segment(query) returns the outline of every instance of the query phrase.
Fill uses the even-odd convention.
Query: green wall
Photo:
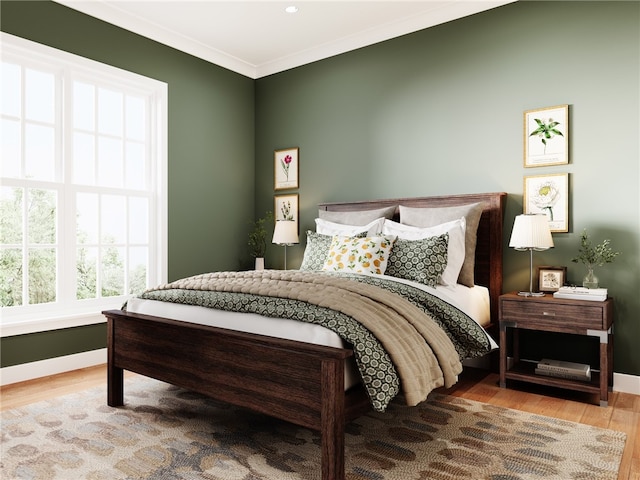
[[[581,284],[583,269],[569,260],[577,253],[580,232],[586,227],[596,240],[610,238],[615,249],[624,252],[614,263],[598,270],[601,282],[615,299],[615,372],[640,375],[640,354],[636,346],[640,337],[640,205],[639,98],[640,73],[640,2],[519,2],[257,80],[256,89],[256,178],[265,180],[256,183],[256,212],[273,206],[273,149],[300,146],[300,182],[301,230],[312,228],[318,202],[494,191],[508,192],[505,222],[505,291],[528,288],[528,255],[506,248],[514,217],[522,211],[523,176],[568,172],[570,176],[570,233],[554,234],[555,249],[534,254],[536,265],[567,265],[569,281]],[[523,111],[560,104],[570,104],[570,165],[523,169]],[[300,264],[304,243],[288,249],[288,264],[294,267]],[[282,266],[282,249],[272,246],[268,253],[268,265]],[[532,338],[530,347],[549,340]]]
[[[577,250],[581,230],[587,227],[596,239],[609,238],[624,255],[598,273],[602,283],[616,299],[615,372],[640,375],[640,355],[635,347],[640,336],[640,169],[638,135],[640,128],[640,4],[636,2],[519,2],[254,81],[50,2],[1,2],[2,30],[162,80],[169,84],[169,279],[209,270],[234,269],[246,264],[246,218],[273,209],[273,149],[300,146],[300,201],[302,230],[312,227],[318,202],[492,191],[509,192],[505,222],[505,291],[528,286],[528,256],[506,248],[514,217],[522,210],[523,175],[570,172],[570,233],[553,235],[557,248],[536,254],[536,264],[569,266],[569,280],[580,283],[583,270],[569,261]],[[570,103],[570,165],[524,169],[522,165],[522,113],[526,109]],[[33,360],[4,353],[12,338],[2,340],[2,366]],[[283,249],[269,245],[267,266],[281,268]],[[302,257],[303,245],[288,248],[288,264],[297,267]],[[45,334],[45,341],[63,342],[69,332]]]
[[[249,222],[254,215],[254,81],[248,78],[49,1],[4,1],[0,3],[1,27],[2,31],[166,82],[168,86],[168,170],[169,174],[168,185],[168,276],[171,280],[207,271],[236,269],[246,263],[246,237]],[[103,328],[93,328],[93,341],[87,342],[85,336],[71,330],[61,330],[38,334],[3,338],[0,343],[2,367],[104,347],[107,339]]]

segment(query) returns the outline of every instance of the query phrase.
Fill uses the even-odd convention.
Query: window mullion
[[[157,94],[147,100],[147,116],[148,120],[146,134],[149,147],[145,154],[146,170],[146,180],[150,190],[149,203],[151,211],[162,211],[160,198],[164,187],[161,177],[162,173],[161,162],[152,162],[152,158],[162,158],[163,154],[161,145],[159,141],[162,121],[160,120],[164,114],[158,106],[162,103]],[[149,278],[163,278],[166,274],[164,266],[165,262],[157,242],[149,242],[148,260]],[[159,239],[163,234],[161,226],[163,222],[156,216],[150,216],[149,235],[157,235]]]
[[[25,178],[26,174],[26,124],[25,120],[26,100],[25,92],[26,84],[26,69],[24,65],[20,65],[21,69],[21,82],[20,86],[21,90],[20,113],[20,178]]]
[[[74,256],[74,243],[69,240],[73,238],[75,222],[71,220],[75,218],[73,195],[68,190],[70,183],[72,168],[69,158],[72,151],[71,146],[71,122],[70,95],[69,89],[70,82],[65,81],[69,73],[68,67],[57,72],[56,79],[56,120],[57,156],[56,160],[58,179],[60,187],[58,194],[57,242],[58,246],[58,273],[57,277],[59,301],[63,305],[74,300],[74,291],[75,273],[71,266]]]
[[[22,266],[23,273],[22,278],[22,304],[27,305],[29,301],[29,291],[28,287],[29,283],[29,246],[28,237],[29,233],[28,228],[28,207],[27,203],[28,191],[28,187],[25,185],[22,189]]]
[[[28,233],[27,198],[28,190],[27,185],[23,184],[22,191],[22,209],[21,213],[22,219],[22,269],[23,273],[22,278],[22,304],[26,305],[29,299],[28,292],[29,277],[28,258],[29,251],[28,246]],[[20,157],[21,179],[24,179],[26,175],[26,120],[25,116],[26,106],[26,97],[25,93],[26,85],[26,70],[25,65],[21,65],[21,79],[20,86],[21,90],[20,113]]]
[[[120,151],[122,178],[121,186],[126,189],[129,184],[127,177],[128,176],[127,161],[127,92],[123,92],[121,99],[121,112],[122,116],[120,138],[121,138]],[[130,222],[131,220],[130,195],[126,195],[125,200],[125,228],[124,237],[125,243],[123,247],[124,257],[124,265],[123,272],[124,276],[123,291],[125,295],[129,293],[130,277]]]
[[[96,294],[97,298],[101,298],[102,291],[103,269],[103,264],[102,260],[103,256],[103,244],[102,240],[103,236],[102,227],[102,221],[99,220],[97,228],[97,244],[96,253],[97,257],[96,264]],[[97,206],[99,214],[102,211],[103,195],[102,193],[98,195],[98,199]]]

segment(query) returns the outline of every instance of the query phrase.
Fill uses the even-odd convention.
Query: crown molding
[[[270,75],[380,42],[505,5],[517,0],[457,0],[449,2],[440,7],[396,21],[392,22],[299,52],[258,65],[248,62],[157,24],[129,14],[112,3],[107,3],[101,0],[84,1],[74,0],[54,0],[55,2],[184,52],[248,77],[255,79]]]

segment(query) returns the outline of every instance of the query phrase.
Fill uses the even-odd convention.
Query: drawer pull
[[[551,312],[543,311],[543,316],[554,316],[555,318],[555,312]]]

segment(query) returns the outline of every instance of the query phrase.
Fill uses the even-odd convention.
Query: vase
[[[264,258],[262,257],[256,257],[255,260],[255,270],[264,270]]]
[[[593,267],[589,266],[588,265],[588,270],[583,280],[583,287],[588,288],[598,288],[598,278],[594,275],[594,271]]]

